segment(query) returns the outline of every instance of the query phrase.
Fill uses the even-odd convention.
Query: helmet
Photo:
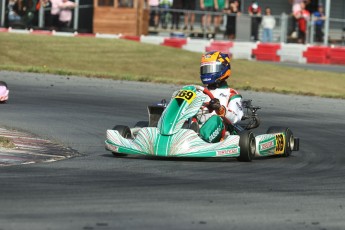
[[[218,51],[212,51],[206,53],[202,55],[201,61],[200,72],[200,77],[203,84],[210,84],[219,83],[226,80],[230,75],[231,74],[231,70],[230,59],[229,55]]]

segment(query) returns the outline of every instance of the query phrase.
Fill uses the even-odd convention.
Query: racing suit
[[[235,90],[231,88],[224,82],[220,87],[213,89],[209,89],[216,99],[218,97],[221,107],[219,110],[213,110],[206,107],[203,108],[198,115],[198,121],[200,125],[200,135],[205,141],[213,143],[220,141],[224,136],[227,130],[227,126],[231,126],[242,120],[243,114],[242,101],[241,103],[242,96]],[[206,99],[205,103],[206,102],[210,102],[210,99]]]

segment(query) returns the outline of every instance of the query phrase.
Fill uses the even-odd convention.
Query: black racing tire
[[[141,128],[148,127],[149,126],[149,122],[147,121],[138,121],[135,125],[134,127]]]
[[[3,81],[0,81],[0,86],[6,86],[4,87],[8,88],[7,83]]]
[[[271,128],[270,126],[266,133],[268,134],[277,133],[284,133],[286,138],[285,143],[285,148],[284,152],[281,156],[285,157],[289,157],[291,154],[294,147],[294,136],[292,132],[289,127],[272,126]]]
[[[118,125],[114,126],[112,130],[114,130],[118,131],[121,136],[127,139],[131,138],[132,136],[130,128],[127,126],[121,125]],[[127,154],[120,153],[116,152],[112,152],[114,156],[126,156]]]
[[[199,134],[200,128],[198,123],[196,122],[192,122],[189,128],[194,131],[198,134]]]
[[[200,128],[199,129],[199,124],[196,122],[191,122],[190,125],[188,121],[187,121],[183,124],[182,128],[185,129],[189,129],[194,131],[198,134],[199,134]]]
[[[238,157],[237,158],[238,161],[246,162],[250,162],[254,159],[255,155],[256,147],[256,141],[255,136],[251,131],[247,130],[246,130],[239,133],[240,139],[239,143],[240,149],[240,156]]]

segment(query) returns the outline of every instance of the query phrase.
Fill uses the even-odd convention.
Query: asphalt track
[[[253,103],[262,107],[261,115],[262,125],[256,133],[264,132],[271,125],[282,125],[290,127],[301,140],[300,151],[287,158],[270,158],[258,159],[250,163],[239,162],[234,159],[206,159],[202,160],[156,159],[141,157],[114,158],[104,147],[105,130],[116,124],[133,125],[137,120],[146,120],[146,106],[162,98],[168,98],[178,86],[128,82],[86,78],[20,73],[0,72],[0,79],[7,82],[11,90],[9,104],[0,105],[0,125],[27,131],[77,150],[82,155],[71,159],[48,163],[0,167],[0,230],[16,229],[80,229],[84,230],[103,229],[263,229],[316,229],[320,230],[345,229],[345,121],[345,100],[248,92],[242,92],[244,98],[253,98]]]

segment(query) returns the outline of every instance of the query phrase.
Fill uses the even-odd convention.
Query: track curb
[[[78,152],[72,149],[53,142],[49,140],[41,138],[35,135],[20,131],[16,130],[8,129],[0,127],[0,136],[7,137],[14,143],[15,147],[10,149],[0,147],[0,167],[3,166],[21,165],[37,163],[44,163],[53,162],[70,158],[80,155]]]

